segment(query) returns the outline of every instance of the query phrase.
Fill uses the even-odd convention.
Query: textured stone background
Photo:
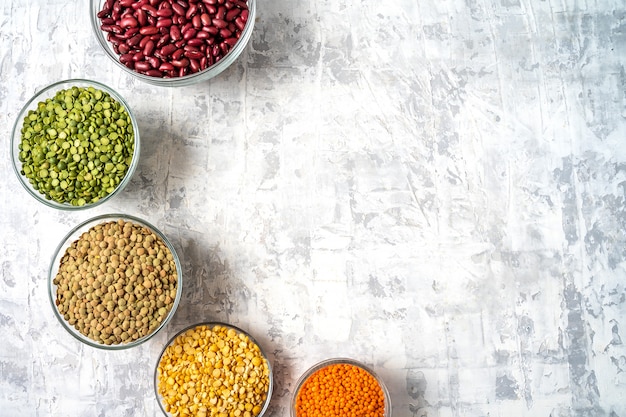
[[[255,34],[237,63],[211,82],[171,90],[145,85],[120,72],[100,51],[87,21],[88,3],[65,0],[7,1],[0,4],[0,126],[4,134],[0,180],[0,416],[159,416],[151,382],[157,356],[168,337],[186,325],[203,320],[225,320],[250,331],[270,353],[277,381],[269,416],[286,416],[295,381],[312,364],[327,357],[349,356],[371,365],[386,381],[393,400],[394,416],[431,417],[626,417],[626,349],[621,337],[626,327],[626,7],[622,0],[400,0],[396,2],[328,0],[259,0]],[[81,346],[56,321],[46,294],[46,275],[50,257],[61,236],[82,220],[104,212],[124,212],[145,218],[163,229],[183,255],[185,298],[171,324],[148,343],[128,351],[108,352]],[[20,186],[10,166],[9,137],[18,109],[37,89],[57,80],[83,77],[105,82],[124,95],[139,118],[142,141],[141,163],[126,191],[103,206],[81,213],[63,213],[38,205]]]

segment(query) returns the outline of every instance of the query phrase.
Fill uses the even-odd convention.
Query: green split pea
[[[38,103],[36,110],[31,110],[24,119],[21,131],[21,142],[19,146],[19,159],[22,164],[21,174],[28,178],[31,185],[49,200],[79,206],[96,202],[113,192],[125,176],[130,166],[134,150],[134,133],[130,116],[124,107],[106,92],[92,87],[74,87],[58,91],[54,97]]]

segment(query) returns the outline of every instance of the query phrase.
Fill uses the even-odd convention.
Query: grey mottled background
[[[400,0],[396,2],[328,0],[260,0],[255,32],[247,49],[234,66],[210,82],[178,89],[151,87],[124,75],[100,51],[87,21],[88,3],[65,0],[5,1],[0,6],[0,127],[4,133],[0,169],[0,416],[159,416],[151,382],[157,356],[168,337],[189,323],[208,319],[225,320],[251,331],[270,353],[277,383],[269,415],[286,417],[295,381],[312,364],[327,357],[349,356],[371,365],[385,380],[393,398],[394,417],[626,417],[626,347],[622,339],[626,328],[626,7],[623,0]],[[114,353],[80,346],[56,321],[46,295],[46,270],[59,238],[80,221],[97,214],[119,211],[140,216],[162,228],[181,251],[186,293],[174,320],[163,332],[140,348]],[[103,206],[83,213],[61,213],[37,204],[20,186],[10,167],[9,134],[20,106],[38,89],[56,80],[83,76],[109,84],[125,96],[140,120],[142,151],[140,166],[124,193]]]

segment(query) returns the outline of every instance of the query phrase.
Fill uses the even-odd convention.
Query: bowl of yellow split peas
[[[249,334],[236,326],[219,322],[204,322],[186,327],[173,336],[162,351],[156,366],[154,377],[155,392],[160,408],[166,416],[222,417],[220,416],[255,417],[264,415],[268,408],[273,388],[272,368],[267,356],[255,339]]]

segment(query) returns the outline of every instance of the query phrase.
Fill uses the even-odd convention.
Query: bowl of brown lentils
[[[273,377],[271,365],[266,355],[258,343],[250,334],[235,326],[219,322],[205,322],[186,327],[171,338],[163,350],[157,363],[154,376],[155,393],[162,411],[167,417],[180,416],[211,417],[225,416],[252,417],[263,416],[268,408],[273,389]]]
[[[182,294],[182,267],[174,247],[163,233],[146,221],[133,216],[122,214],[108,214],[97,216],[85,221],[74,228],[62,239],[55,252],[50,265],[48,282],[49,296],[54,311],[62,326],[75,338],[92,347],[114,350],[136,346],[150,339],[169,322],[176,310]]]
[[[83,79],[70,79],[53,83],[41,89],[28,100],[16,118],[11,137],[11,155],[14,170],[20,182],[29,194],[45,205],[59,210],[79,210],[96,207],[121,192],[129,182],[139,161],[140,143],[138,124],[127,103],[121,95],[111,88],[99,82]]]
[[[256,0],[90,0],[90,15],[91,25],[98,42],[107,56],[126,73],[145,82],[159,86],[185,86],[210,79],[218,75],[236,61],[251,39],[256,15]]]

